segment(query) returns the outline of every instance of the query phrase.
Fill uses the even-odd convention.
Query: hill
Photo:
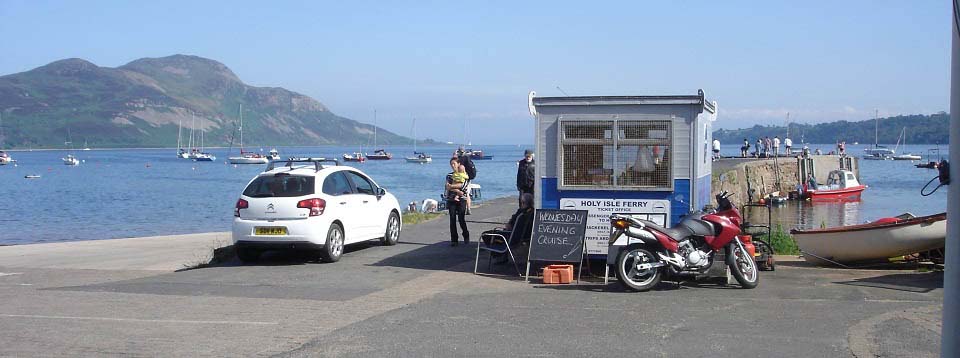
[[[178,123],[182,122],[185,139],[191,127],[204,132],[206,146],[229,145],[235,136],[240,103],[243,105],[244,142],[251,145],[292,145],[367,144],[374,131],[374,126],[338,116],[317,100],[282,88],[249,86],[245,84],[225,65],[216,61],[195,56],[175,55],[167,57],[139,59],[117,68],[100,67],[82,59],[65,59],[28,71],[0,77],[0,108],[2,112],[4,140],[7,147],[20,148],[63,147],[69,135],[76,144],[86,141],[92,147],[133,147],[176,146]],[[409,143],[409,139],[382,129],[377,129],[378,144]]]
[[[744,138],[748,138],[752,144],[758,137],[773,136],[785,137],[788,133],[795,142],[805,141],[807,143],[835,143],[839,141],[867,143],[875,143],[875,119],[869,119],[855,122],[840,121],[810,125],[811,124],[789,123],[789,129],[785,126],[765,126],[757,125],[753,127],[733,130],[725,129],[716,130],[713,134],[714,138],[718,139],[723,143],[741,143]],[[924,144],[949,143],[949,127],[950,117],[948,113],[941,112],[930,115],[911,115],[882,118],[879,121],[879,143],[884,144],[892,144],[896,142],[902,131],[906,127],[906,142],[910,144]]]

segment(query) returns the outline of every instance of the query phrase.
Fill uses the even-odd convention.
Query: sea
[[[67,151],[57,150],[8,152],[18,163],[0,167],[0,245],[121,238],[223,231],[230,231],[236,201],[247,183],[265,169],[267,165],[234,165],[226,163],[227,156],[236,154],[237,148],[207,148],[218,159],[212,162],[198,162],[176,158],[176,149],[99,149]],[[391,160],[340,164],[354,166],[367,174],[378,184],[397,197],[402,209],[412,202],[421,204],[424,199],[439,199],[455,146],[418,146],[418,150],[432,155],[434,162],[426,164],[408,163],[402,158],[413,155],[413,146],[387,146],[395,158]],[[477,147],[493,159],[475,161],[478,173],[475,182],[480,185],[481,200],[516,195],[516,169],[525,149],[533,146],[500,145]],[[319,146],[315,147],[276,147],[281,156],[340,158],[342,154],[361,150],[357,147]],[[72,153],[83,162],[77,166],[63,166],[61,158]],[[267,153],[271,147],[245,149]],[[25,179],[26,175],[40,175],[39,179]]]
[[[10,152],[18,164],[0,167],[0,245],[106,239],[226,231],[230,230],[233,208],[240,193],[249,181],[264,169],[265,165],[230,165],[225,162],[231,151],[227,148],[211,148],[207,150],[218,158],[213,162],[196,162],[176,158],[176,149],[95,149],[87,151],[46,150]],[[925,197],[920,195],[921,187],[937,175],[935,170],[915,168],[912,162],[861,160],[861,182],[870,185],[859,202],[841,203],[821,203],[793,202],[773,208],[774,221],[785,228],[848,225],[909,212],[916,215],[925,215],[946,211],[946,186]],[[417,148],[432,155],[435,161],[428,164],[407,163],[402,158],[413,154],[413,146],[391,146],[386,149],[394,154],[394,160],[343,164],[357,167],[398,198],[402,207],[412,202],[419,204],[426,198],[439,199],[446,174],[450,171],[447,161],[457,147],[440,145]],[[481,185],[481,200],[516,195],[515,180],[517,162],[531,145],[490,145],[477,147],[494,159],[475,161],[478,171],[477,183]],[[277,147],[282,157],[299,156],[337,158],[360,148],[337,146]],[[83,161],[81,165],[73,167],[63,165],[61,158],[71,153]],[[721,154],[729,156],[739,155],[739,144],[722,145]],[[909,145],[904,151],[925,155],[932,145]],[[860,154],[865,146],[848,144],[848,154]],[[835,149],[832,145],[810,145],[812,151],[819,147],[825,153]],[[767,213],[751,209],[751,217],[762,218]],[[25,179],[26,175],[40,175],[38,179]],[[942,152],[944,159],[948,149],[943,145]],[[251,149],[266,152],[270,147]]]

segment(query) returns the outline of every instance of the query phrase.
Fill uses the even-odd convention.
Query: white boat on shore
[[[833,262],[844,263],[877,260],[906,255],[944,247],[946,234],[946,212],[929,216],[917,217],[907,214],[894,218],[885,218],[866,224],[830,228],[806,230],[790,230],[793,236],[808,262],[823,265],[829,265]]]

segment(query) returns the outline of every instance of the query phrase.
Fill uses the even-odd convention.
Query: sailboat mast
[[[376,151],[377,147],[377,112],[375,108],[374,110],[374,147]]]
[[[243,132],[242,128],[243,124],[242,115],[242,104],[243,103],[239,104],[239,127],[240,141],[239,139],[240,152],[242,155],[243,151]]]
[[[181,135],[182,137],[182,118],[178,118],[178,136],[177,149],[178,155],[179,155],[182,144]]]
[[[878,126],[879,120],[878,113],[878,109],[875,109],[875,148],[879,147],[878,146]]]
[[[417,152],[417,148],[416,143],[417,145],[416,132],[416,120],[417,119],[413,118],[413,125],[412,123],[413,128],[412,130],[413,134],[413,138],[414,154],[418,153]]]

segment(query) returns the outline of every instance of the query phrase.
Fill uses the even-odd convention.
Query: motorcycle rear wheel
[[[615,272],[620,283],[626,288],[630,290],[641,292],[650,290],[658,284],[662,277],[662,272],[661,267],[655,267],[642,270],[638,270],[635,266],[645,263],[654,263],[658,262],[654,254],[638,246],[631,246],[621,251],[617,259],[617,267]]]
[[[743,289],[753,289],[758,285],[759,279],[758,268],[754,259],[738,241],[735,241],[727,246],[726,260],[731,272]]]

